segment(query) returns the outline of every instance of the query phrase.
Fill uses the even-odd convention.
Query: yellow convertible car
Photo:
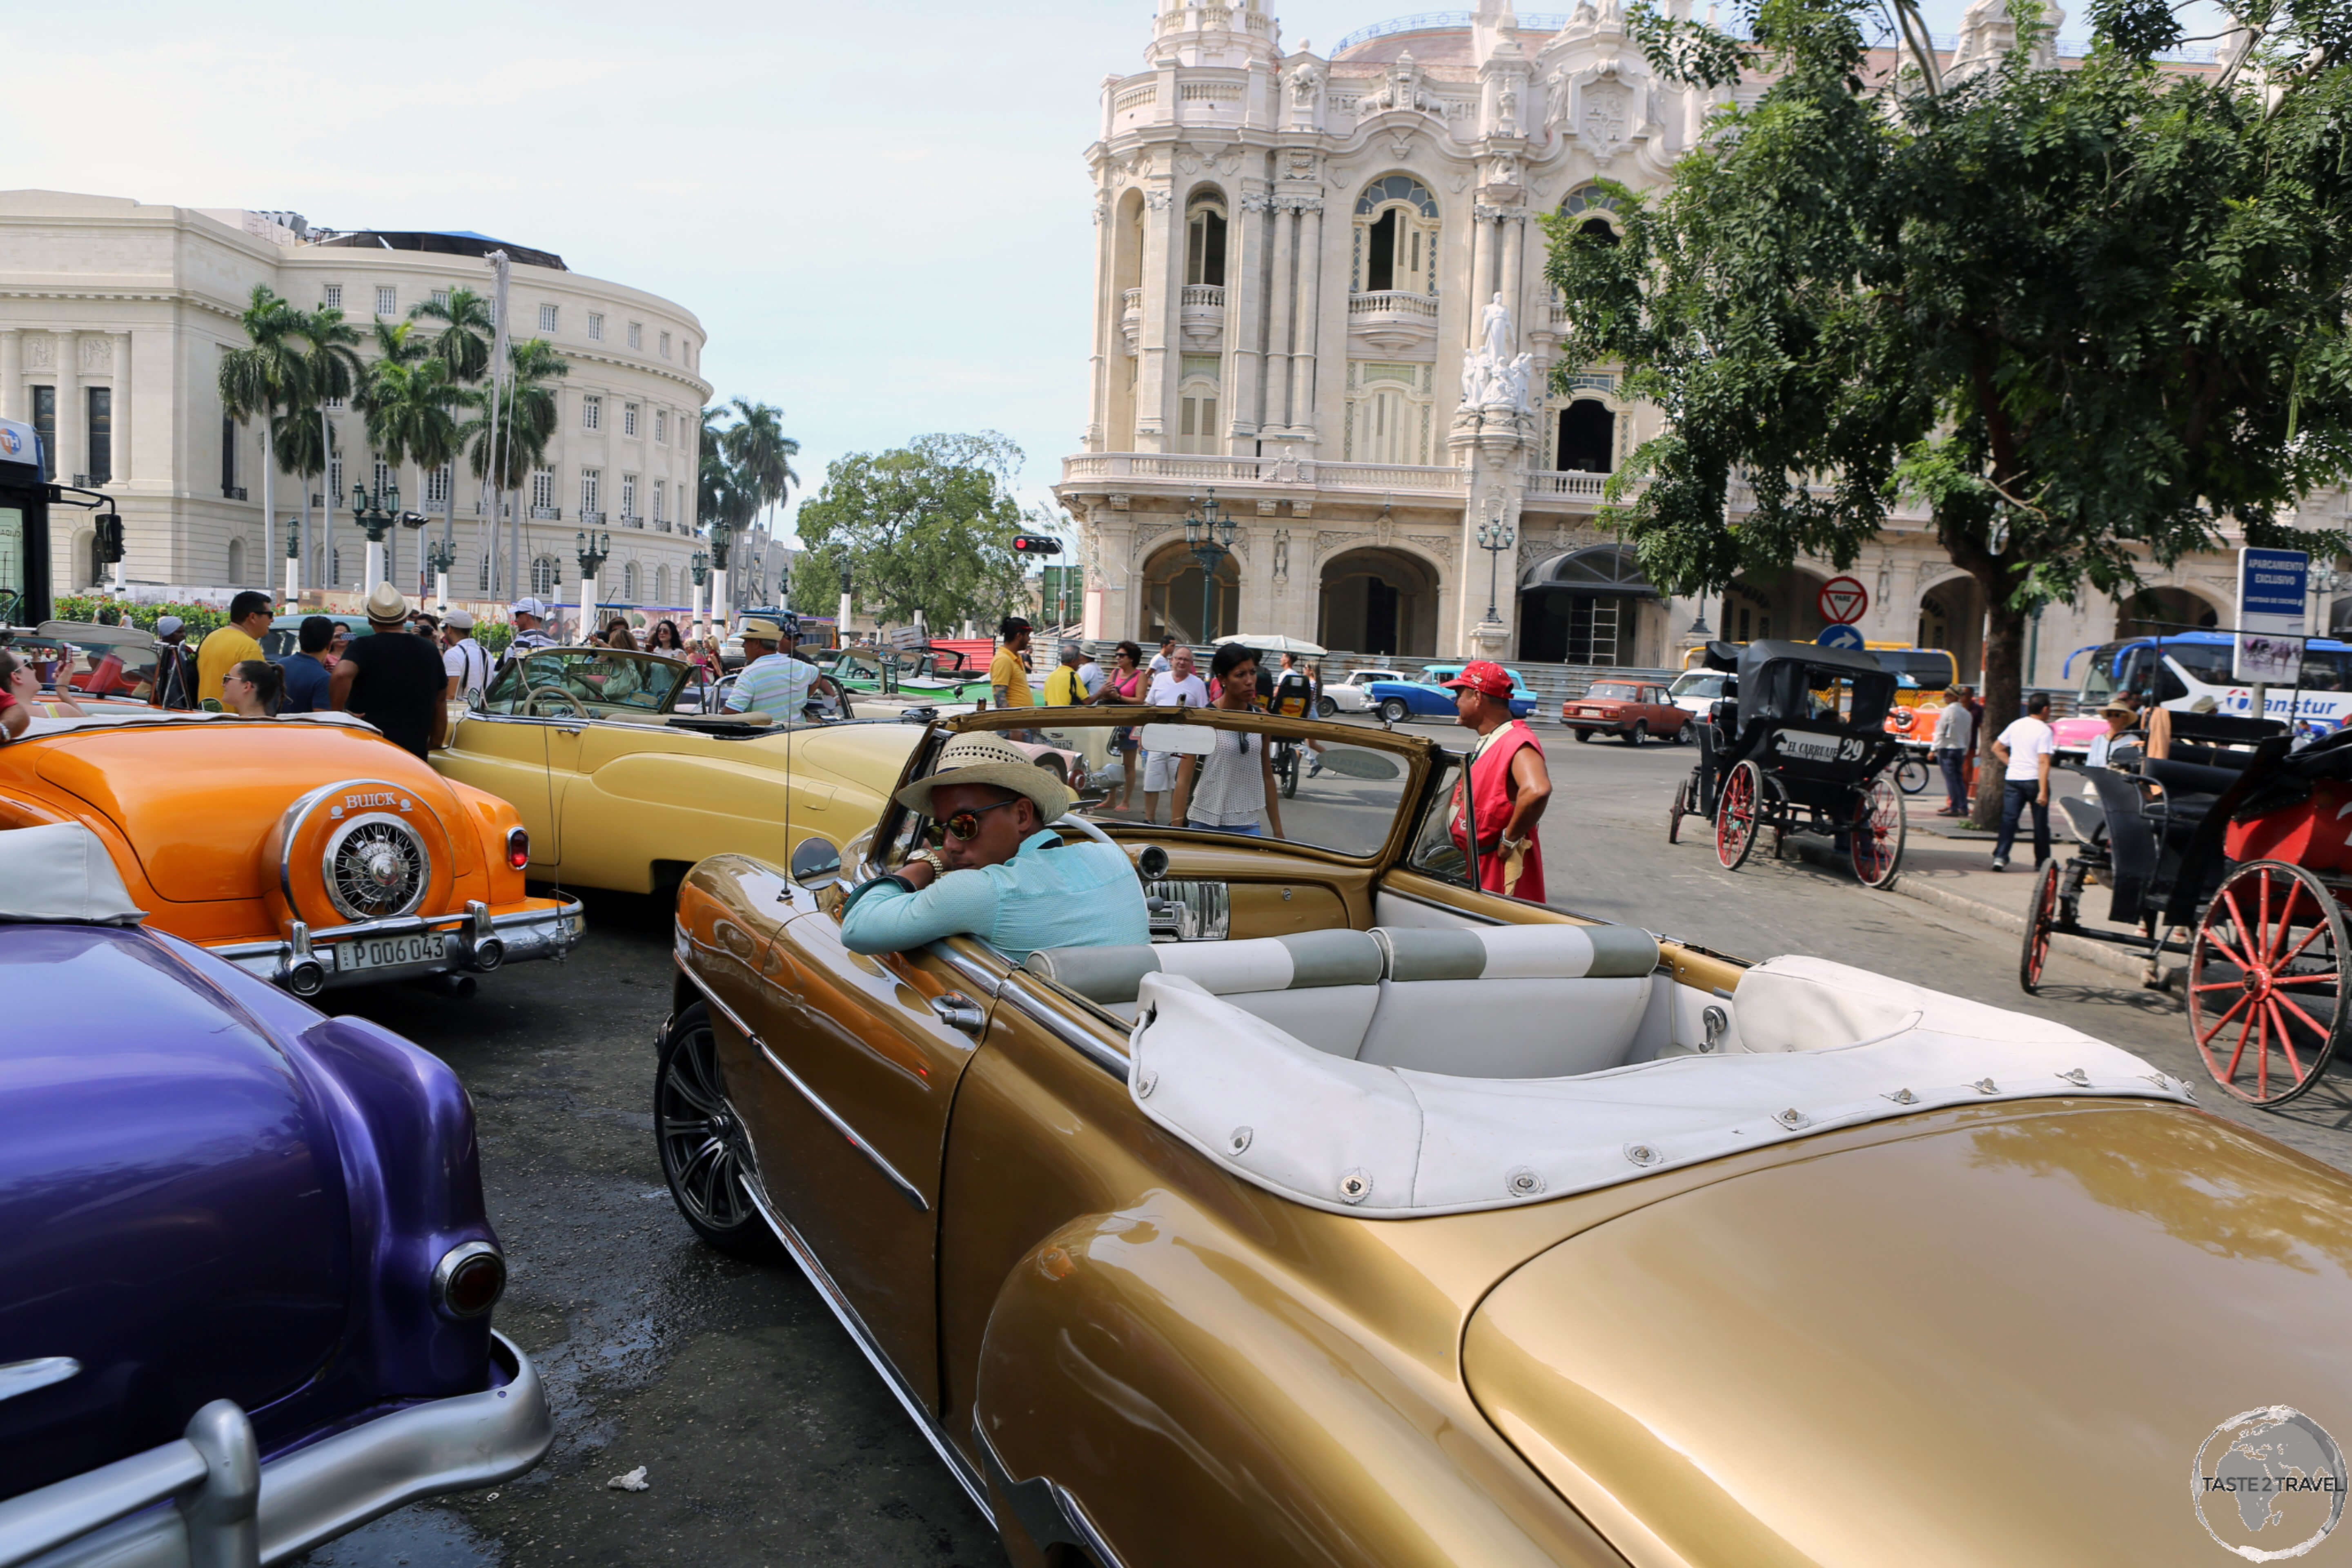
[[[919,726],[886,721],[787,728],[786,715],[676,712],[692,676],[684,662],[647,654],[583,646],[535,651],[509,663],[455,726],[446,746],[430,758],[440,773],[501,797],[515,807],[530,835],[531,877],[566,884],[645,893],[674,885],[696,861],[730,849],[788,864],[793,847],[812,839],[835,848],[872,824],[922,731]]]
[[[1125,822],[1083,804],[1055,827],[1125,849],[1150,900],[1152,943],[1042,950],[1019,963],[968,937],[877,959],[844,951],[837,919],[844,887],[898,864],[928,826],[895,804],[823,875],[739,853],[696,866],[678,901],[676,1009],[659,1052],[654,1132],[677,1207],[709,1243],[790,1253],[1022,1563],[1139,1568],[1225,1563],[1756,1568],[2189,1563],[2275,1552],[2326,1533],[2344,1509],[2345,1459],[2326,1429],[2352,1436],[2352,1179],[2196,1109],[2182,1080],[2076,1031],[1812,957],[1743,961],[1474,889],[1449,832],[1455,758],[1424,737],[1210,710],[1154,710],[1146,747],[1203,753],[1216,730],[1321,741],[1325,768],[1281,803],[1282,837],[1242,838]],[[906,765],[919,777],[950,734],[1035,720],[982,713],[927,729]]]

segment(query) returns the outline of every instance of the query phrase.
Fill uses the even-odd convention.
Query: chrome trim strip
[[[1003,1492],[1034,1545],[1042,1549],[1059,1544],[1076,1544],[1090,1553],[1101,1568],[1123,1568],[1123,1560],[1114,1552],[1076,1496],[1059,1482],[1044,1476],[1019,1482],[1013,1480],[1000,1453],[994,1448],[975,1412],[972,1423],[972,1436],[990,1472],[989,1479]],[[1032,1500],[1041,1493],[1054,1517],[1034,1518],[1040,1511]]]
[[[959,952],[950,945],[950,938],[940,938],[929,942],[926,950],[982,992],[984,996],[992,999],[999,994],[1003,977],[971,955]],[[971,938],[975,943],[980,939]]]
[[[1023,984],[1007,984],[998,1000],[1010,1005],[1122,1082],[1129,1081],[1131,1066],[1129,1058],[1123,1053],[1112,1050],[1101,1040],[1045,1005],[1042,1000]]]
[[[708,1002],[758,1050],[763,1058],[816,1112],[885,1178],[906,1202],[918,1212],[928,1213],[931,1207],[920,1189],[904,1176],[852,1126],[775,1054],[767,1042],[681,961],[677,965]]]
[[[1376,893],[1438,910],[1477,923],[1501,925],[1507,923],[1497,917],[1478,913],[1398,889],[1390,886],[1383,878],[1375,886]],[[1431,875],[1424,872],[1417,874]]]
[[[746,1172],[740,1181],[748,1196],[815,1289],[984,1519],[995,1529],[997,1522],[980,1478],[881,1350],[853,1305],[796,1230],[776,1210],[757,1176]]]
[[[65,1356],[49,1356],[28,1359],[0,1364],[0,1402],[77,1377],[82,1370],[81,1363],[75,1358]]]

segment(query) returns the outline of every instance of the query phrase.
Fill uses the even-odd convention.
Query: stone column
[[[131,335],[127,331],[110,334],[111,341],[111,374],[112,468],[115,484],[127,483],[136,478],[131,459]]]
[[[1288,426],[1307,438],[1313,451],[1318,321],[1321,304],[1319,285],[1323,219],[1321,198],[1303,198],[1300,203],[1297,289],[1293,323],[1294,347]]]
[[[1487,280],[1492,270],[1489,209],[1481,205],[1475,206],[1471,234],[1469,281],[1465,339],[1475,351],[1479,342],[1482,313],[1492,290]]]
[[[1279,430],[1288,427],[1291,320],[1294,302],[1292,263],[1297,228],[1297,207],[1276,197],[1272,219],[1275,233],[1269,322],[1267,331],[1262,430]]]
[[[1083,446],[1087,452],[1106,449],[1111,391],[1110,376],[1111,345],[1119,339],[1122,303],[1116,279],[1116,247],[1114,210],[1108,190],[1098,192],[1094,209],[1097,245],[1096,280],[1097,309],[1094,327],[1090,364],[1088,423]]]
[[[1254,456],[1263,422],[1265,300],[1261,279],[1270,231],[1269,196],[1261,192],[1240,196],[1239,220],[1229,232],[1227,264],[1227,322],[1228,374],[1231,384],[1228,451],[1234,456]]]
[[[1136,387],[1136,447],[1141,451],[1156,452],[1169,449],[1165,435],[1172,426],[1167,405],[1173,395],[1174,377],[1169,372],[1170,345],[1181,295],[1181,234],[1169,216],[1173,196],[1167,184],[1157,182],[1145,192],[1146,216],[1142,252],[1138,376]]]
[[[56,477],[58,483],[73,484],[75,474],[86,472],[88,458],[86,423],[79,371],[80,334],[62,331],[55,336],[57,414],[56,429],[57,447]]]
[[[1528,322],[1527,300],[1522,297],[1522,272],[1528,226],[1523,214],[1508,214],[1497,219],[1497,230],[1501,247],[1501,280],[1498,287],[1512,312],[1515,331],[1513,352],[1517,353],[1525,339]]]

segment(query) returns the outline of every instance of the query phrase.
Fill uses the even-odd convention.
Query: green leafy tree
[[[225,415],[243,425],[259,419],[263,432],[264,574],[275,570],[274,424],[280,414],[303,403],[305,364],[299,346],[301,313],[266,285],[257,283],[239,321],[248,343],[222,354],[217,381]]]
[[[1704,86],[1761,71],[1770,78],[1749,106],[1722,111],[1667,186],[1645,195],[1603,182],[1623,222],[1622,244],[1553,218],[1549,270],[1571,319],[1555,383],[1585,363],[1622,363],[1629,393],[1659,404],[1668,422],[1612,482],[1622,522],[1654,580],[1688,593],[1786,568],[1801,552],[1849,565],[1905,494],[1926,500],[1941,546],[1984,589],[1986,707],[1996,721],[2018,710],[2023,625],[2036,607],[2083,592],[2127,595],[2147,567],[2221,546],[2225,519],[2254,543],[2310,542],[2283,521],[2300,499],[2352,470],[2352,2],[2297,0],[2245,19],[2264,29],[2252,68],[2208,80],[2161,72],[2148,57],[2180,41],[2180,27],[2156,0],[2100,0],[2094,52],[2070,69],[2037,68],[2027,47],[1963,80],[1868,79],[1862,0],[1762,0],[1749,11],[1751,42],[1643,11],[1633,21],[1654,69]],[[2031,0],[2011,0],[2026,45],[2047,34]],[[1999,798],[1999,770],[1985,769],[1979,813]]]
[[[1022,594],[1022,563],[1010,545],[1024,515],[1009,487],[1024,458],[1020,448],[1002,434],[919,436],[906,447],[875,454],[853,454],[829,465],[824,488],[799,507],[795,530],[808,548],[793,574],[793,601],[797,608],[823,615],[836,607],[841,571],[847,567],[864,605],[887,624],[908,624],[920,608],[934,626],[995,617],[1015,606]]]

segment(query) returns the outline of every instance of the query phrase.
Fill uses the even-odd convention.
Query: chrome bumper
[[[493,1356],[510,1375],[504,1386],[401,1409],[260,1464],[249,1420],[231,1401],[215,1401],[197,1412],[182,1439],[0,1503],[0,1568],[218,1568],[280,1563],[418,1499],[489,1485],[527,1471],[543,1458],[552,1440],[552,1417],[544,1390],[531,1363],[509,1341],[493,1332]]]
[[[562,958],[579,942],[584,924],[583,902],[573,899],[558,907],[493,916],[480,900],[469,900],[464,911],[436,916],[409,916],[312,930],[300,921],[289,921],[286,939],[213,946],[206,951],[251,974],[308,997],[327,988],[440,973],[486,973],[510,963]],[[407,966],[346,970],[337,962],[336,945],[359,938],[420,934],[434,931],[449,932],[443,961]]]

